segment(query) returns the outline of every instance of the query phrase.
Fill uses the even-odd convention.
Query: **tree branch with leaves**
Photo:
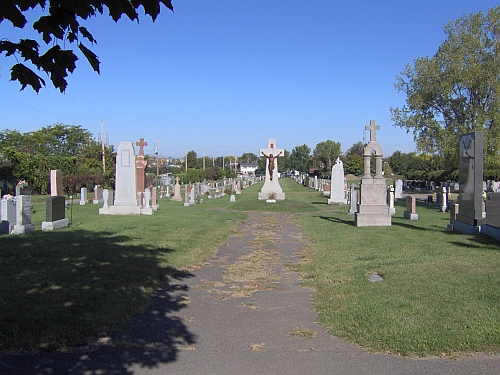
[[[19,82],[22,90],[29,85],[37,92],[46,85],[45,81],[37,72],[43,72],[47,74],[54,87],[62,92],[66,91],[68,73],[74,72],[78,58],[73,49],[63,49],[59,44],[76,44],[79,50],[87,60],[95,72],[100,73],[100,62],[98,58],[84,43],[97,44],[96,38],[80,23],[90,18],[104,13],[106,9],[112,19],[116,22],[124,15],[131,20],[139,21],[138,9],[142,7],[146,15],[149,15],[154,23],[159,14],[162,4],[173,11],[172,0],[35,0],[0,0],[0,23],[9,20],[14,27],[24,29],[27,25],[26,13],[40,7],[46,13],[33,23],[32,29],[40,34],[45,45],[52,46],[43,52],[39,43],[33,39],[22,39],[16,42],[4,39],[0,40],[0,53],[15,57],[17,62],[11,67],[11,80]]]

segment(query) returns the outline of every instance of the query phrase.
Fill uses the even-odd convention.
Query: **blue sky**
[[[306,144],[314,151],[316,144],[330,139],[341,143],[343,151],[363,139],[363,128],[373,119],[382,127],[376,137],[387,157],[397,150],[408,152],[415,151],[413,135],[391,124],[389,107],[403,106],[406,97],[393,88],[397,75],[418,57],[432,56],[445,38],[443,27],[450,20],[498,6],[498,1],[482,0],[353,0],[349,1],[241,0],[173,0],[174,13],[164,7],[155,23],[141,13],[140,24],[123,19],[116,24],[108,16],[99,16],[83,24],[99,43],[91,48],[101,61],[101,75],[95,74],[82,55],[74,73],[68,77],[68,86],[64,95],[49,85],[37,94],[29,88],[19,92],[20,85],[10,81],[10,68],[16,61],[11,57],[0,56],[0,129],[15,129],[26,132],[57,123],[80,125],[95,134],[100,133],[102,119],[111,144],[117,146],[120,141],[137,141],[142,137],[149,143],[144,152],[153,153],[156,138],[160,155],[180,157],[192,149],[200,156],[238,156],[245,152],[259,153],[259,149],[267,147],[267,138],[275,138],[278,147],[290,151],[296,146]],[[15,29],[5,20],[0,26],[0,39],[39,38],[35,31]]]

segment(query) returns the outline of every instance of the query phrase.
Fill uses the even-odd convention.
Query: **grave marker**
[[[266,173],[264,185],[259,193],[258,198],[260,200],[284,200],[285,196],[279,183],[278,178],[278,164],[276,158],[280,156],[284,153],[284,149],[280,149],[276,148],[276,139],[268,139],[268,147],[265,149],[260,149],[259,155],[266,157]]]

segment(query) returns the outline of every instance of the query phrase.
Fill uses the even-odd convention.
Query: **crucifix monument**
[[[284,200],[285,196],[279,184],[278,177],[278,167],[277,158],[284,155],[284,149],[276,149],[276,139],[268,139],[268,147],[265,149],[260,149],[259,155],[266,157],[266,175],[264,185],[259,193],[258,198],[260,200]]]

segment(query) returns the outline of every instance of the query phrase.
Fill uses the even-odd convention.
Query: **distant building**
[[[239,166],[239,173],[244,176],[252,175],[255,174],[255,170],[258,168],[258,164],[256,163],[240,163]]]

